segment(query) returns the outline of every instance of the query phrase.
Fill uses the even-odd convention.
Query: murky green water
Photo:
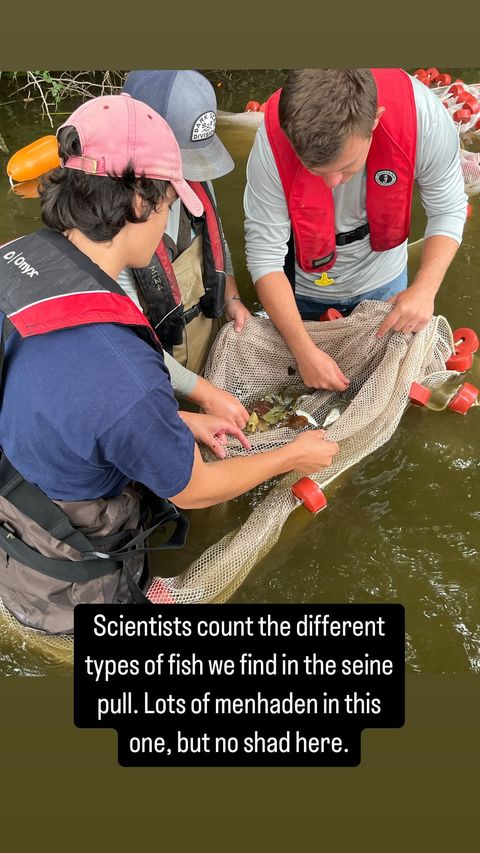
[[[480,671],[480,492],[479,461],[480,409],[474,409],[465,417],[449,412],[436,413],[410,407],[392,440],[328,487],[329,509],[314,518],[301,508],[292,514],[278,543],[261,564],[254,569],[232,600],[239,602],[400,602],[406,607],[408,670],[424,672]],[[453,328],[469,325],[480,332],[480,198],[471,198],[473,212],[465,227],[464,241],[446,277],[436,303],[436,312],[445,315]],[[214,183],[243,298],[254,311],[259,308],[243,260],[243,223],[242,200],[245,164],[253,137],[252,131],[241,127],[221,126],[218,131],[236,161],[235,171]],[[204,549],[243,522],[268,487],[262,486],[241,499],[190,514],[191,530],[187,547],[174,558],[186,568]],[[218,76],[218,108],[239,112],[251,97],[261,101],[283,81],[282,73],[257,71],[244,75]],[[20,198],[9,191],[5,168],[8,156],[0,155],[0,238],[1,242],[40,227],[38,200]],[[15,105],[0,106],[0,131],[12,153],[52,129],[31,106]],[[40,673],[50,670],[46,661],[25,648],[19,649],[11,639],[0,639],[0,672]],[[411,241],[421,238],[424,219],[422,208],[415,202]],[[480,362],[478,358],[466,380],[480,386]],[[467,69],[457,73],[467,81],[479,81],[480,70]],[[0,89],[0,105],[7,100],[10,92],[3,83]],[[410,265],[412,271],[418,262],[418,251],[413,250]]]

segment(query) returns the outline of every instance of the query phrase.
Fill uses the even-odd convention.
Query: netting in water
[[[460,155],[466,195],[474,195],[480,193],[480,152],[468,151],[464,149],[460,149]]]
[[[344,410],[326,432],[326,437],[340,444],[340,450],[331,465],[310,477],[322,490],[338,476],[385,443],[392,436],[409,401],[409,389],[414,380],[432,388],[440,387],[453,373],[444,366],[453,350],[452,332],[444,317],[433,318],[422,332],[408,335],[392,332],[379,340],[375,333],[392,306],[377,302],[362,302],[349,317],[327,322],[306,322],[310,335],[318,347],[334,358],[351,383],[346,393],[318,390],[302,401],[302,407],[320,426],[334,406]],[[240,528],[228,534],[208,549],[181,575],[171,578],[155,578],[147,594],[154,603],[194,603],[226,601],[240,585],[252,568],[275,544],[288,517],[298,504],[290,488],[302,475],[292,472],[281,479]],[[302,379],[295,370],[293,358],[282,338],[268,319],[254,317],[249,320],[241,334],[235,333],[232,322],[224,327],[218,336],[210,353],[205,372],[206,379],[240,398],[247,409],[262,396],[286,388],[304,390]],[[267,432],[255,433],[250,438],[255,451],[273,449],[291,441],[298,434],[285,426]],[[247,452],[233,439],[228,446],[230,456],[239,456]]]
[[[27,662],[25,668],[28,672],[31,660],[35,661],[36,666],[47,665],[50,670],[52,665],[59,668],[70,667],[73,661],[73,635],[51,635],[39,630],[23,626],[10,612],[5,606],[0,597],[0,652],[2,645],[7,645],[23,652]],[[19,655],[14,655],[18,661]]]
[[[391,307],[381,302],[362,302],[349,317],[327,322],[308,322],[307,328],[316,345],[334,358],[351,383],[346,393],[319,390],[309,395],[301,406],[320,426],[334,406],[342,413],[327,430],[326,437],[340,444],[340,450],[331,465],[310,477],[323,489],[337,477],[385,443],[393,434],[408,403],[411,383],[416,380],[431,388],[437,388],[454,375],[444,367],[454,347],[451,329],[443,317],[434,317],[423,331],[408,335],[390,332],[381,340],[375,334]],[[190,567],[177,577],[153,579],[147,595],[153,603],[192,603],[225,602],[240,585],[250,571],[275,544],[288,517],[298,505],[290,487],[303,475],[293,472],[282,478],[254,509],[244,524],[207,549]],[[248,407],[262,396],[287,388],[303,392],[304,386],[285,342],[268,319],[251,317],[240,335],[234,332],[232,322],[219,333],[210,354],[205,372],[206,379],[236,395]],[[56,659],[71,653],[72,638],[47,635],[22,627],[3,607],[0,614],[20,636]],[[273,449],[293,440],[298,433],[286,427],[278,427],[268,432],[257,432],[249,437],[255,451]],[[236,456],[246,453],[237,441],[229,440],[229,455]]]

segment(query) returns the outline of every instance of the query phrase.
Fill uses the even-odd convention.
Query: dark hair
[[[371,135],[376,116],[378,96],[375,81],[370,69],[305,69],[291,72],[282,90],[279,101],[279,116],[280,124],[300,159],[307,168],[312,168],[332,162],[339,156],[349,136],[355,134],[367,138]]]
[[[73,169],[60,167],[44,174],[39,187],[42,220],[46,226],[60,233],[70,229],[77,228],[94,242],[109,242],[129,222],[137,223],[146,221],[154,209],[165,199],[169,182],[134,176],[133,164],[129,164],[121,175],[97,176]],[[78,156],[82,154],[80,141],[75,127],[66,127],[59,132],[59,156],[63,161],[72,155]],[[142,213],[137,215],[135,209],[135,194],[142,199]]]

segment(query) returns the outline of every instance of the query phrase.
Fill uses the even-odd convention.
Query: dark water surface
[[[455,672],[480,671],[480,492],[479,461],[480,409],[473,409],[464,417],[449,411],[437,413],[410,407],[391,440],[328,487],[328,510],[313,518],[301,508],[293,512],[278,543],[231,599],[237,602],[400,602],[405,606],[407,621],[407,659],[410,672]],[[453,329],[468,325],[480,332],[480,199],[471,197],[473,212],[466,224],[463,243],[447,275],[436,302],[436,313],[445,315]],[[259,308],[243,259],[243,223],[242,200],[245,165],[254,134],[248,129],[224,125],[218,131],[236,161],[235,171],[214,183],[242,295],[253,311]],[[206,510],[190,513],[191,529],[188,546],[174,557],[185,568],[207,547],[243,522],[269,487],[262,486],[240,499]],[[247,99],[263,100],[283,81],[283,72],[263,71],[208,76],[216,83],[220,110],[242,111]],[[22,199],[10,191],[6,174],[7,155],[0,154],[0,242],[40,227],[38,199]],[[17,103],[0,106],[0,131],[11,153],[53,130],[35,106]],[[0,631],[0,672],[34,674],[50,671],[46,661],[18,646]],[[421,238],[425,215],[416,201],[411,241]],[[470,69],[455,73],[472,83],[480,80],[480,70]],[[480,387],[479,357],[466,380]],[[0,80],[0,105],[8,100],[12,90]],[[419,252],[411,251],[411,270],[418,262]],[[69,112],[76,104],[69,103],[60,110]],[[154,569],[162,574],[161,561]],[[58,115],[55,126],[65,119]]]

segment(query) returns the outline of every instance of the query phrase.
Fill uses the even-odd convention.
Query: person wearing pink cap
[[[124,94],[93,99],[74,112],[57,133],[62,166],[45,175],[41,189],[42,231],[13,240],[0,249],[0,303],[2,371],[0,418],[0,598],[19,622],[54,634],[73,631],[73,607],[77,602],[118,603],[143,600],[149,574],[145,564],[145,539],[158,524],[174,523],[172,546],[183,542],[188,525],[176,508],[203,508],[236,496],[273,476],[294,469],[307,474],[329,464],[339,448],[318,431],[301,434],[283,449],[205,464],[195,441],[219,448],[230,433],[248,449],[248,442],[238,427],[229,419],[179,411],[159,340],[150,322],[116,282],[121,268],[147,265],[164,231],[170,205],[179,197],[194,217],[202,213],[202,204],[184,179],[178,145],[167,123],[148,106]]]

